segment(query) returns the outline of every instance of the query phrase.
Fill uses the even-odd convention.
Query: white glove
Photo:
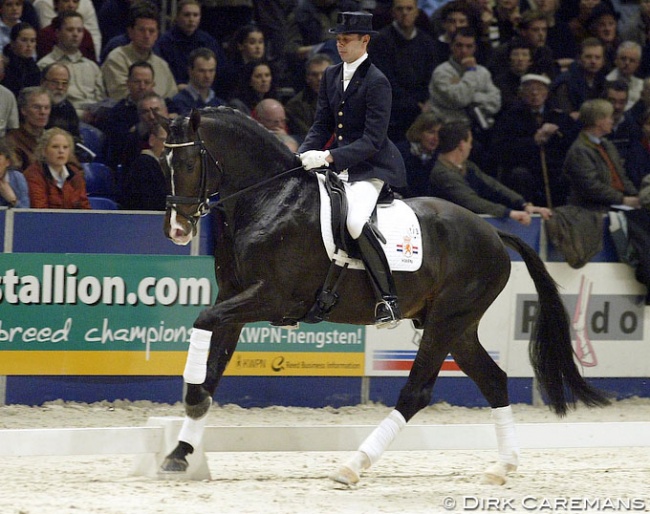
[[[310,170],[316,168],[329,167],[329,164],[326,159],[330,154],[329,150],[324,151],[310,150],[299,155],[303,166],[305,170]]]

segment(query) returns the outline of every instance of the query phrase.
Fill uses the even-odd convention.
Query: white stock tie
[[[348,69],[344,66],[343,71],[343,87],[344,91],[345,91],[353,75],[356,70],[352,70]]]

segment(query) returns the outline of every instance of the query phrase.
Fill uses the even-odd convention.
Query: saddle
[[[325,170],[325,187],[330,198],[331,208],[331,222],[333,237],[336,248],[343,250],[352,258],[358,259],[362,256],[357,243],[351,236],[348,231],[346,222],[347,218],[348,206],[344,183],[337,174],[330,170]],[[376,205],[371,215],[369,222],[372,229],[377,238],[385,245],[386,239],[378,228],[377,219],[377,206],[382,205],[388,205],[394,202],[394,194],[389,185],[385,183],[380,194]]]
[[[331,220],[332,230],[336,251],[340,249],[346,252],[351,258],[361,258],[361,253],[357,241],[352,238],[347,229],[347,221],[348,206],[344,183],[337,174],[329,170],[325,170],[325,187],[330,198],[331,206]],[[333,258],[331,262],[325,282],[316,295],[316,302],[302,320],[308,323],[317,323],[325,320],[338,300],[339,296],[337,292],[338,287],[346,273],[348,268],[348,264],[341,266]],[[393,202],[394,195],[389,185],[384,184],[377,203],[386,205]],[[385,244],[386,240],[377,227],[377,205],[371,215],[369,223],[377,238]],[[338,277],[334,280],[338,268]]]

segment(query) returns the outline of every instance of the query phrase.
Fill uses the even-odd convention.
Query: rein
[[[218,191],[211,194],[207,192],[207,166],[209,157],[222,176],[224,175],[224,170],[220,162],[216,159],[205,145],[202,139],[197,140],[178,143],[170,143],[164,142],[163,146],[170,149],[187,147],[198,146],[201,160],[201,164],[200,195],[195,197],[172,195],[166,196],[166,207],[174,209],[180,215],[189,220],[194,226],[196,223],[196,218],[206,215],[212,207],[221,204],[238,196],[262,186],[276,179],[303,168],[302,165],[287,170],[245,188],[215,202],[211,206],[209,202],[211,198],[218,194]],[[192,215],[187,215],[175,209],[177,205],[192,205],[197,204],[197,211]],[[172,169],[172,187],[173,185],[173,167]]]

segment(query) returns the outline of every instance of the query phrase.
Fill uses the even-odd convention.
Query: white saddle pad
[[[378,225],[380,232],[385,236],[387,243],[382,245],[391,269],[395,271],[416,271],[420,268],[422,261],[421,231],[419,221],[412,209],[401,200],[395,200],[391,205],[378,205],[377,212]],[[323,242],[330,259],[334,259],[341,266],[348,262],[350,269],[364,269],[363,261],[351,258],[342,249],[335,254],[335,247],[331,223],[331,205],[329,196],[324,185],[325,181],[324,175],[317,173],[320,195],[320,217]]]

